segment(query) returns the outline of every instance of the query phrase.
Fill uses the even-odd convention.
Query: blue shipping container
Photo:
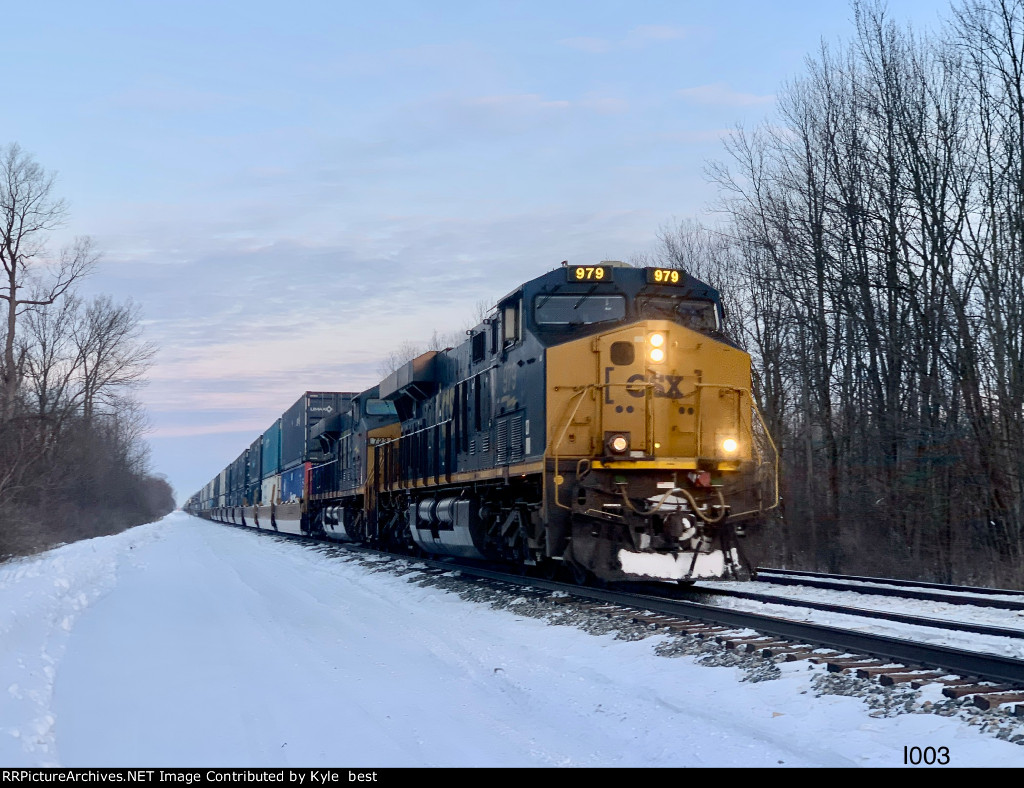
[[[280,468],[281,425],[280,417],[262,436],[262,456],[261,460],[262,478],[266,478],[279,472]]]
[[[283,472],[281,475],[281,502],[287,502],[300,499],[303,493],[305,470],[305,463]]]

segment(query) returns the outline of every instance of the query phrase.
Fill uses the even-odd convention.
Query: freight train
[[[592,265],[562,265],[510,291],[459,346],[421,354],[366,391],[308,392],[188,502],[185,509],[207,519],[323,539],[350,540],[406,553],[513,563],[527,571],[567,575],[578,582],[638,580],[693,581],[706,578],[742,578],[750,572],[739,548],[741,537],[778,503],[777,454],[752,396],[750,357],[723,333],[723,309],[718,291],[677,268],[640,268],[608,261]]]

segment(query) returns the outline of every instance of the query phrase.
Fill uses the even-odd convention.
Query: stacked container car
[[[319,441],[310,441],[311,433],[321,421],[349,407],[354,394],[346,392],[306,392],[285,412],[277,424],[279,429],[278,494],[274,506],[272,526],[278,531],[296,534],[308,533],[309,527],[305,517],[312,466],[322,464],[326,458],[324,448]]]
[[[245,449],[228,468],[228,493],[226,519],[230,522],[238,524],[245,524],[244,511],[244,501],[246,485],[246,470],[248,449]]]
[[[190,506],[220,521],[297,534],[308,533],[309,527],[307,514],[313,465],[323,464],[333,446],[310,438],[322,420],[339,417],[339,410],[348,410],[354,394],[345,392],[306,392],[256,440],[190,500]]]
[[[376,529],[376,507],[371,498],[376,492],[375,467],[372,463],[372,447],[398,437],[401,431],[399,415],[393,403],[380,397],[379,386],[351,396],[338,415],[322,421],[310,432],[310,441],[318,443],[322,452],[322,461],[312,468],[310,489],[309,526],[311,533],[334,539],[348,538],[360,541]]]
[[[257,521],[264,527],[273,527],[276,519],[276,506],[280,496],[280,447],[281,419],[279,418],[264,432],[261,438],[261,502],[256,515]]]
[[[262,447],[262,435],[251,444],[246,453],[246,484],[243,505],[248,511],[248,516],[252,521],[244,524],[256,525],[257,514],[261,496],[261,469]]]

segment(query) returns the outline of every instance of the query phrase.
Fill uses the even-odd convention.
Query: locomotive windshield
[[[534,308],[534,316],[538,325],[584,325],[619,320],[625,317],[626,312],[625,299],[622,295],[580,295],[549,295],[537,297]]]
[[[713,332],[720,329],[718,311],[713,301],[684,299],[660,296],[651,296],[638,300],[638,310],[643,317],[669,319],[682,323],[687,327],[700,332]]]
[[[375,399],[368,399],[365,403],[365,414],[368,416],[397,416],[396,408],[393,402],[389,400]]]

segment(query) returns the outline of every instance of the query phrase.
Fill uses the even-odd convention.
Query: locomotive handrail
[[[553,449],[554,465],[553,481],[554,485],[554,504],[560,508],[571,510],[572,507],[562,504],[559,499],[559,489],[562,478],[559,472],[559,460],[558,449],[572,420],[578,411],[586,392],[596,384],[588,384],[582,387],[574,387],[575,393],[570,398],[566,406],[567,412],[573,400],[578,397],[576,405],[566,419],[562,427],[561,434],[556,442],[545,450],[545,456]],[[557,386],[553,390],[560,390]]]
[[[778,450],[765,423],[763,416],[750,388],[739,388],[728,384],[706,383],[695,383],[698,395],[698,422],[697,427],[698,457],[701,449],[703,409],[701,400],[703,388],[729,389],[740,394],[746,394],[752,406],[751,412],[756,415],[762,431],[774,454],[773,469],[774,493],[774,500],[771,506],[730,514],[730,517],[735,518],[750,514],[758,514],[775,508],[780,504],[779,471],[779,457]],[[756,456],[759,467],[765,461],[760,447],[754,437],[753,423],[751,426],[751,450]],[[741,418],[739,412],[736,417]]]
[[[545,456],[553,452],[554,466],[553,482],[554,486],[554,504],[560,508],[571,510],[572,508],[561,503],[559,499],[559,489],[562,479],[558,469],[560,460],[558,450],[573,419],[583,401],[583,395],[589,391],[598,390],[613,386],[622,386],[632,388],[641,388],[652,389],[655,384],[646,382],[634,382],[630,383],[623,383],[587,384],[581,387],[572,387],[575,393],[571,396],[566,406],[567,412],[573,400],[578,397],[579,399],[572,411],[565,420],[561,428],[561,433],[556,441],[545,450]],[[564,387],[555,386],[553,390],[557,391]]]
[[[751,402],[760,424],[764,436],[767,440],[774,454],[773,472],[774,480],[774,501],[768,508],[760,511],[767,511],[777,507],[780,502],[779,467],[780,463],[778,449],[772,438],[755,398],[751,395]],[[740,514],[753,513],[751,512],[745,512]]]
[[[776,508],[780,502],[778,451],[751,390],[727,384],[713,383],[695,383],[698,398],[697,457],[701,454],[703,410],[702,403],[702,390],[706,388],[728,389],[741,395],[746,394],[752,406],[751,413],[756,415],[758,423],[774,454],[773,473],[774,501],[768,506],[737,513],[731,513],[730,517],[735,518],[746,515],[761,513]],[[554,504],[560,508],[570,510],[573,508],[564,504],[559,500],[559,492],[563,478],[559,472],[560,457],[558,452],[570,425],[584,400],[584,395],[589,391],[595,391],[614,386],[651,389],[655,387],[653,383],[635,381],[627,383],[593,383],[573,388],[574,393],[567,402],[565,410],[567,416],[562,423],[558,437],[548,448],[544,454],[552,454],[554,462]],[[753,425],[751,425],[751,448],[756,457],[759,466],[766,461],[754,435]],[[737,412],[737,422],[742,423],[741,414]],[[562,388],[555,386],[554,391]],[[576,399],[575,407],[571,406]]]

